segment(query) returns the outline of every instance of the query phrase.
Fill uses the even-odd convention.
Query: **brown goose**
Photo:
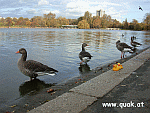
[[[31,78],[36,78],[37,76],[48,75],[54,75],[56,71],[57,73],[58,71],[52,68],[48,67],[48,66],[36,61],[32,60],[26,60],[27,56],[27,52],[24,48],[20,48],[22,49],[18,49],[20,50],[15,53],[19,53],[23,55],[21,57],[18,61],[18,67],[21,72],[25,75],[30,77],[31,81],[33,79]]]
[[[135,47],[138,47],[142,45],[142,44],[139,43],[134,41],[134,37],[131,37],[131,45]]]
[[[119,51],[121,51],[121,59],[123,54],[123,59],[124,57],[125,52],[127,52],[133,53],[133,51],[134,49],[130,46],[125,43],[120,43],[120,41],[119,39],[116,43],[116,46]]]
[[[91,53],[86,52],[84,47],[89,46],[85,43],[83,43],[82,46],[82,51],[79,53],[79,57],[81,61],[80,64],[84,63],[83,62],[87,64],[87,61],[88,63],[91,59],[91,57],[94,57],[89,54]]]

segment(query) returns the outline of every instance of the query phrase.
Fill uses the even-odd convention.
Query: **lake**
[[[117,40],[121,40],[121,42],[125,42],[130,45],[130,40],[131,36],[137,36],[136,41],[143,44],[142,46],[137,48],[140,50],[145,48],[149,46],[150,42],[150,32],[146,31],[139,31],[117,30],[98,30],[68,29],[28,29],[22,28],[12,29],[2,28],[0,31],[0,96],[0,108],[4,107],[8,103],[21,97],[34,90],[38,91],[44,88],[48,87],[52,84],[58,84],[66,81],[75,77],[81,76],[84,73],[88,73],[88,71],[97,67],[113,61],[120,59],[121,52],[117,50],[115,43]],[[38,77],[38,81],[35,83],[29,82],[30,78],[22,74],[19,70],[17,66],[17,62],[21,55],[15,53],[21,48],[25,48],[28,53],[27,59],[35,60],[47,65],[59,71],[57,75],[53,76],[42,76]],[[80,68],[78,55],[81,50],[82,43],[86,43],[89,45],[85,49],[93,56],[91,60],[88,64],[89,68],[87,70],[81,71]],[[131,54],[127,53],[126,55],[128,56]],[[124,37],[121,35],[124,34]]]

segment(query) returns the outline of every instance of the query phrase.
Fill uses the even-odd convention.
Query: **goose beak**
[[[20,53],[18,50],[16,53]]]

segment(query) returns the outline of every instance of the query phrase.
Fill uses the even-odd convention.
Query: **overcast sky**
[[[92,15],[92,16],[96,16],[96,10],[98,10],[103,9],[105,12],[105,14],[109,15],[114,19],[116,19],[122,22],[127,18],[127,21],[130,22],[134,19],[138,20],[138,22],[142,22],[144,17],[146,13],[150,13],[150,0],[0,0],[0,16],[5,18],[8,17],[18,17],[16,18],[22,17],[26,18],[31,18],[35,16],[43,16],[43,14],[47,14],[50,12],[54,13],[56,14],[56,18],[60,16],[65,17],[68,19],[76,19],[84,15],[85,12],[88,11],[93,14]],[[143,11],[139,10],[139,6],[143,7]]]

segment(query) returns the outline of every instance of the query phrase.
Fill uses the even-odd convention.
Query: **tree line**
[[[117,28],[133,30],[150,30],[150,13],[146,13],[144,19],[143,18],[143,22],[139,23],[136,19],[133,19],[132,22],[127,22],[127,19],[121,23],[117,20],[116,19],[112,19],[110,15],[104,14],[103,17],[95,16],[92,17],[92,15],[90,12],[86,11],[85,14],[77,19],[67,19],[64,17],[59,16],[61,17],[56,18],[56,15],[53,13],[44,14],[43,16],[34,16],[34,17],[30,19],[28,18],[24,18],[22,17],[18,18],[14,17],[14,18],[9,17],[5,18],[0,18],[0,27],[4,27],[8,26],[13,27],[48,27],[59,28],[63,26],[61,25],[78,25],[78,28],[81,29],[92,29],[109,28]]]

